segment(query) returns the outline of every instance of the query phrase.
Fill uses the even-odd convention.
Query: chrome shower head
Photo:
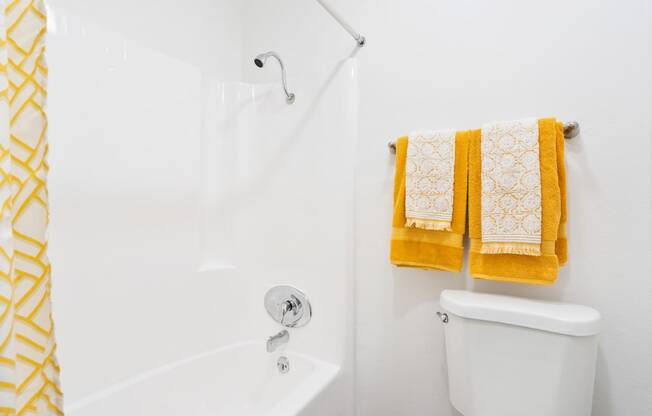
[[[270,52],[263,53],[256,56],[254,60],[255,65],[260,68],[263,68],[265,64],[268,57],[274,57],[278,61],[281,68],[281,72],[282,84],[284,91],[286,95],[286,103],[290,104],[294,103],[295,99],[295,95],[288,91],[286,80],[286,74],[284,65],[280,57],[274,51],[268,51]]]
[[[255,65],[260,68],[262,68],[267,58],[268,57],[264,55],[266,54],[259,54],[254,60]]]

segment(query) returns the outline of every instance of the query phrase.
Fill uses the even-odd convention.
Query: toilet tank
[[[440,298],[441,307],[448,319],[444,326],[448,369],[450,399],[453,406],[465,416],[590,416],[592,403],[600,316],[596,310],[585,306],[455,290],[444,290]]]

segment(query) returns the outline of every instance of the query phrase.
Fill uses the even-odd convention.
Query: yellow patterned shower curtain
[[[47,119],[44,108],[47,95],[46,84],[48,71],[45,59],[46,13],[44,0],[0,0],[0,154],[0,415],[62,415],[62,395],[59,385],[59,369],[56,359],[50,300],[50,266],[47,256],[46,228],[48,221],[48,204],[46,180],[48,168],[46,159],[48,148],[46,137]]]

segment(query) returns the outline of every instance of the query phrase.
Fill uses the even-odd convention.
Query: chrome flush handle
[[[440,319],[442,323],[447,324],[449,320],[448,314],[437,311],[437,315]]]

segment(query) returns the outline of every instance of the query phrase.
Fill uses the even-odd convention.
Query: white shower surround
[[[352,415],[354,150],[357,136],[357,77],[355,60],[343,58],[326,64],[314,73],[297,73],[289,66],[288,82],[298,99],[288,107],[279,82],[280,74],[272,62],[263,70],[270,81],[257,84],[242,82],[241,66],[254,64],[243,52],[241,4],[230,1],[157,2],[153,1],[96,3],[74,0],[50,1],[51,21],[49,38],[51,150],[50,194],[52,205],[50,236],[54,273],[54,298],[66,410],[96,409],[101,395],[127,384],[134,392],[116,393],[108,403],[129,405],[127,396],[147,392],[141,383],[130,384],[155,370],[208,351],[249,342],[260,342],[281,329],[263,309],[263,294],[274,284],[292,284],[307,293],[315,311],[309,326],[291,331],[289,350],[322,368],[338,369],[333,382],[326,377],[310,384],[315,391],[337,391],[337,399],[311,403],[311,412],[338,408],[336,415]],[[263,370],[217,357],[210,364],[189,366],[199,385],[219,373],[242,371],[242,377],[261,375]],[[252,354],[252,363],[265,363],[274,357],[261,347],[262,355]],[[299,385],[291,387],[302,391],[301,375],[290,375]],[[197,398],[189,397],[186,405],[192,408]],[[172,379],[160,374],[157,383]],[[268,374],[270,383],[279,374]]]

